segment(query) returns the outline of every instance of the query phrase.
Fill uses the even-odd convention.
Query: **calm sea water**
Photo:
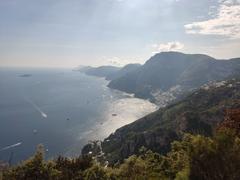
[[[63,69],[0,69],[0,160],[8,161],[11,155],[13,164],[27,158],[33,154],[38,144],[43,144],[46,150],[46,154],[47,158],[51,158],[60,154],[62,155],[75,156],[80,154],[82,146],[90,140],[103,139],[118,128],[135,120],[157,109],[157,107],[149,102],[141,99],[134,98],[127,94],[107,88],[107,81],[101,78],[87,76],[81,73]],[[31,74],[31,76],[21,77],[24,74]]]

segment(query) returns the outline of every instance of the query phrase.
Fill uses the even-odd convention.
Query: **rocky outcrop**
[[[218,130],[221,130],[226,128],[235,130],[237,134],[239,134],[240,136],[240,108],[238,109],[227,109],[225,113],[226,115],[223,122],[220,123],[218,127]]]

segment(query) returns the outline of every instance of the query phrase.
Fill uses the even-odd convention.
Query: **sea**
[[[8,162],[12,164],[18,163],[28,158],[34,154],[39,143],[44,146],[46,159],[50,159],[55,158],[60,155],[75,157],[80,155],[82,147],[91,140],[102,140],[119,128],[136,120],[158,109],[158,107],[146,100],[135,98],[133,95],[107,88],[108,81],[103,78],[88,76],[78,71],[73,71],[72,69],[28,68],[0,68],[0,161]]]

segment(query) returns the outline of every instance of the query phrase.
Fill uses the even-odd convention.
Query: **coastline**
[[[84,150],[85,147],[92,143],[97,142],[101,142],[107,139],[111,134],[115,133],[118,129],[123,127],[124,126],[134,122],[141,118],[158,110],[159,106],[153,102],[152,102],[148,99],[141,98],[136,96],[135,94],[131,94],[120,90],[108,87],[109,80],[108,79],[107,81],[105,77],[94,76],[100,79],[102,79],[106,80],[106,87],[105,87],[118,94],[121,94],[123,98],[108,105],[108,111],[104,113],[106,114],[106,118],[104,122],[101,122],[94,127],[89,131],[85,132],[85,134],[88,138],[87,142],[82,146],[81,150]],[[126,109],[121,110],[120,113],[111,113],[116,111],[113,110],[115,109],[119,109],[119,107],[125,103],[127,103],[128,99],[131,100],[135,101],[136,105],[135,103],[132,107],[129,107]],[[134,112],[138,111],[137,108],[133,108],[136,107],[141,107],[141,109],[146,111],[143,111],[135,117],[134,116],[130,117],[127,114],[131,114],[132,110]],[[80,137],[80,141],[84,139],[84,137]],[[87,76],[92,76],[94,75],[88,75],[84,73]],[[117,114],[114,117],[113,114]],[[116,128],[111,128],[114,126]]]

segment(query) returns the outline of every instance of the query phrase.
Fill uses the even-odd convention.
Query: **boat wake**
[[[18,142],[18,143],[11,145],[5,147],[1,149],[0,150],[1,151],[7,150],[21,145],[22,143],[23,142]]]
[[[27,99],[25,98],[27,102],[31,104],[34,108],[36,110],[40,113],[43,118],[47,118],[48,117],[47,114],[42,111],[39,106],[37,106],[34,102],[29,99]]]

